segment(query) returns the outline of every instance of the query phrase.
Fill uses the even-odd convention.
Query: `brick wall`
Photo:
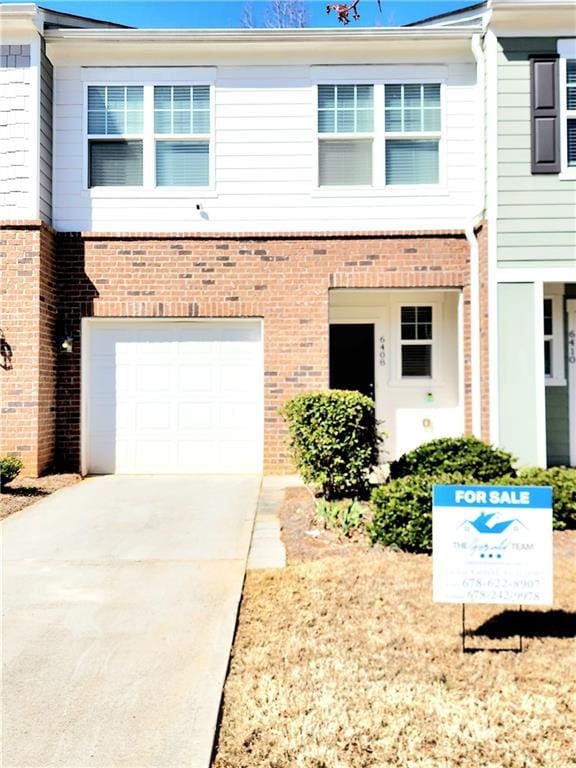
[[[56,310],[54,262],[54,239],[52,231],[38,223],[3,227],[0,232],[0,265],[1,327],[12,354],[9,368],[0,358],[0,393],[1,399],[0,454],[10,453],[21,457],[25,463],[25,473],[35,475],[44,472],[53,462],[55,436],[54,431],[55,350],[54,333]]]
[[[300,391],[328,386],[328,305],[330,288],[353,288],[464,287],[466,426],[471,429],[470,385],[469,248],[463,232],[442,235],[424,234],[331,235],[249,236],[147,235],[57,235],[58,275],[63,321],[75,337],[73,354],[59,356],[57,432],[57,453],[59,464],[77,470],[80,454],[80,320],[84,317],[263,317],[265,338],[265,470],[270,473],[290,470],[285,441],[285,429],[277,411],[284,401]]]

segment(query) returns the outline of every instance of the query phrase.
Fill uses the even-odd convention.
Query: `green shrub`
[[[378,487],[372,492],[373,518],[365,527],[372,544],[378,543],[409,552],[421,552],[428,553],[432,551],[432,488],[434,484],[465,484],[474,482],[460,474],[434,476],[414,475],[394,479],[387,484]]]
[[[554,467],[546,469],[533,467],[520,469],[517,477],[504,477],[498,480],[498,484],[508,485],[543,486],[551,486],[553,493],[553,526],[554,530],[576,529],[576,470],[564,467]]]
[[[489,445],[473,436],[456,438],[439,438],[426,443],[411,451],[402,455],[397,461],[392,462],[390,470],[391,478],[395,479],[409,475],[427,475],[460,473],[472,478],[478,482],[487,482],[506,475],[515,476],[515,471],[512,465],[513,457],[507,452]]]
[[[288,424],[292,450],[296,465],[305,482],[314,484],[327,499],[366,494],[368,487],[368,472],[377,462],[379,440],[374,402],[358,392],[338,390],[304,393],[287,402],[281,411]]]
[[[356,500],[339,500],[329,501],[325,499],[321,499],[316,504],[316,514],[323,522],[325,527],[330,529],[338,534],[340,538],[348,537],[354,532],[361,528],[363,521],[363,506]]]
[[[22,469],[23,464],[21,460],[15,457],[7,456],[0,459],[0,487],[2,489],[15,479]]]

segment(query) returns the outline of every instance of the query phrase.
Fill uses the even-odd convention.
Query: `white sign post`
[[[433,490],[433,602],[533,605],[550,605],[553,601],[552,517],[552,490],[548,487],[438,485]]]

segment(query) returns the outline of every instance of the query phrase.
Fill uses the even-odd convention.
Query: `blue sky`
[[[241,19],[246,0],[118,0],[36,0],[38,4],[48,8],[144,28],[158,27],[169,28],[232,28],[241,26]],[[360,22],[354,22],[354,26],[397,26],[429,16],[472,5],[475,0],[433,0],[426,2],[419,0],[382,0],[382,13],[378,12],[377,0],[361,0],[358,9],[361,15]],[[307,0],[312,27],[339,27],[335,14],[326,15],[327,0]],[[251,0],[255,19],[261,18],[267,0]],[[30,0],[10,0],[10,2],[30,2]]]

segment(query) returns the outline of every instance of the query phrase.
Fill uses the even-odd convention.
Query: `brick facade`
[[[468,432],[471,426],[470,315],[469,290],[469,245],[463,232],[444,233],[414,233],[255,235],[187,235],[56,234],[59,327],[73,335],[73,353],[58,354],[58,378],[56,412],[56,463],[62,468],[79,469],[80,456],[80,394],[81,318],[86,317],[229,318],[255,317],[264,319],[265,379],[265,472],[287,472],[291,467],[286,448],[285,430],[277,409],[290,397],[299,392],[328,386],[329,292],[331,288],[462,288],[464,295],[465,421]],[[7,252],[44,253],[29,275],[16,275],[24,287],[12,299],[15,313],[8,324],[20,356],[24,340],[28,338],[25,371],[14,354],[14,371],[6,372],[15,383],[27,377],[36,382],[36,396],[17,398],[13,389],[6,404],[11,420],[9,450],[23,455],[32,471],[46,468],[51,450],[53,375],[50,371],[57,344],[48,345],[56,321],[53,302],[49,231],[45,228],[26,233],[16,229]],[[27,322],[15,325],[18,308],[29,304],[38,307]],[[16,253],[11,255],[16,272],[23,269]],[[36,286],[42,283],[42,299],[38,301]],[[29,236],[37,245],[23,244]],[[483,380],[487,373],[487,359],[483,365]],[[33,352],[40,342],[42,355]],[[36,402],[26,411],[25,403]]]
[[[3,229],[0,233],[1,313],[0,325],[12,354],[9,367],[0,359],[1,430],[1,454],[9,453],[23,458],[28,473],[34,475],[43,473],[54,463],[55,431],[56,343],[56,295],[54,234],[50,229],[39,223]]]

